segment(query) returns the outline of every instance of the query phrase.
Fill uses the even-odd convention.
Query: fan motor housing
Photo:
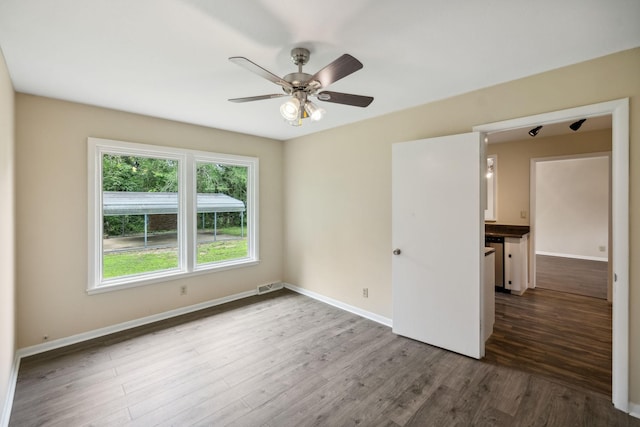
[[[295,65],[301,66],[306,64],[309,60],[310,56],[310,52],[308,49],[299,47],[291,49],[291,59]]]
[[[284,80],[292,84],[294,87],[301,88],[308,84],[313,75],[301,72],[296,72],[285,75],[283,79]]]

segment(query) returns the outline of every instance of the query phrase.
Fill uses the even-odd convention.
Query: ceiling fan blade
[[[317,94],[317,99],[322,101],[343,104],[352,106],[365,107],[371,104],[374,98],[369,96],[365,96],[336,92],[328,91],[324,91]]]
[[[363,68],[363,64],[358,60],[349,54],[345,54],[340,57],[317,72],[311,79],[320,82],[321,87],[325,87]]]
[[[269,99],[277,98],[282,97],[288,95],[283,93],[284,94],[273,94],[247,97],[228,99],[228,101],[239,103],[255,101]]]
[[[230,57],[229,60],[234,63],[241,66],[250,71],[284,88],[293,89],[293,86],[288,82],[244,57]]]

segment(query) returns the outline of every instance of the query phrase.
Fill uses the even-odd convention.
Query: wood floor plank
[[[493,333],[486,345],[486,359],[499,364],[525,370],[549,377],[567,384],[576,384],[611,397],[612,332],[611,321],[611,305],[605,300],[535,288],[529,290],[522,296],[496,293],[496,320]]]
[[[363,358],[354,353],[355,358],[338,373],[328,385],[309,397],[312,405],[314,400],[321,403],[324,407],[318,414],[312,425],[370,425],[375,424],[385,410],[392,402],[392,397],[403,384],[410,384],[412,379],[417,375],[417,371],[410,366],[412,361],[419,360],[419,346],[412,342],[392,339],[388,344],[383,344],[385,352],[373,351]],[[330,401],[327,397],[332,390],[336,381],[348,386],[348,390],[340,394]],[[297,411],[304,418],[300,420],[283,412],[282,418],[273,419],[274,423],[283,422],[287,420],[294,422],[305,422],[306,411]],[[393,378],[376,375],[377,372],[390,372],[395,372]],[[353,360],[360,364],[360,369],[354,371]],[[308,406],[309,401],[299,403]]]
[[[432,425],[470,425],[469,420],[459,419],[454,408],[458,397],[458,391],[451,389],[444,385],[440,385],[412,416],[404,425],[408,427]]]
[[[17,395],[13,407],[13,411],[18,412],[25,410],[30,410],[37,401],[45,401],[52,405],[56,399],[64,400],[77,391],[77,393],[81,393],[86,390],[104,383],[110,379],[114,379],[116,376],[115,370],[111,368],[107,368],[92,374],[89,374],[80,378],[61,382],[49,382],[42,380],[35,386],[22,384],[21,390],[31,390],[30,394],[23,394]]]
[[[131,425],[144,427],[158,424],[177,414],[187,411],[191,411],[196,407],[200,407],[206,403],[211,407],[217,409],[221,409],[232,403],[225,393],[229,387],[221,381],[213,382],[204,380],[196,383],[190,383],[187,387],[175,389],[169,389],[151,399],[146,399],[138,404],[129,406],[130,415],[133,421]]]
[[[434,348],[432,352],[432,358],[423,365],[418,371],[420,374],[405,390],[398,394],[388,414],[389,419],[393,420],[397,425],[405,425],[415,413],[441,384],[449,377],[456,374],[459,356],[453,353]]]
[[[399,407],[397,397],[404,394],[408,390],[413,388],[415,383],[419,381],[426,364],[438,355],[438,351],[425,352],[423,346],[414,341],[405,340],[400,348],[374,367],[377,372],[394,372],[394,376],[380,375],[381,383],[372,391],[359,399],[356,411],[350,410],[345,406],[338,408],[342,414],[336,414],[344,419],[348,419],[355,424],[368,425],[384,424],[390,421],[397,424],[394,418],[395,412]],[[387,354],[389,349],[385,348]]]
[[[129,414],[128,410],[124,409],[119,410],[100,419],[96,418],[92,418],[89,425],[92,427],[117,427],[129,424],[131,420]]]
[[[517,426],[545,426],[549,425],[548,420],[550,414],[548,409],[550,405],[551,396],[548,390],[550,383],[542,377],[530,376],[527,381],[527,385],[522,402],[516,413],[515,418]]]
[[[523,372],[515,370],[499,369],[493,369],[482,384],[485,392],[491,393],[493,397],[488,403],[488,411],[489,416],[496,416],[501,419],[506,418],[505,415],[513,418],[522,404],[528,383],[528,375]]]
[[[517,421],[515,420],[513,416],[506,414],[492,406],[488,406],[482,410],[478,412],[476,418],[472,421],[472,425],[479,427],[511,426],[515,425]]]
[[[574,334],[598,363],[608,357],[596,344],[586,342],[587,335],[606,336],[608,315],[599,314],[593,328],[566,323],[566,314],[553,307],[540,308],[546,300],[543,294],[534,301],[521,296],[517,303],[507,298],[499,311],[492,360],[478,361],[393,334],[389,328],[287,290],[283,290],[226,304],[25,359],[20,368],[10,426],[81,426],[85,425],[122,426],[327,426],[496,425],[567,425],[577,420],[587,425],[636,426],[640,422],[612,408],[609,396],[592,390],[589,381],[599,383],[597,368],[583,386],[554,379],[542,364],[539,372],[511,363],[511,350],[518,349],[534,359],[550,350],[513,339],[519,333],[545,330],[540,326],[527,327],[542,311],[561,326],[548,341],[569,351],[563,335]],[[593,310],[573,303],[577,318]],[[547,354],[547,359],[565,364],[565,358]],[[507,322],[512,314],[523,319],[520,324]],[[571,299],[561,301],[565,306],[572,307]],[[577,361],[580,370],[587,361]]]
[[[327,383],[326,379],[318,375],[310,375],[293,390],[290,388],[284,392],[278,394],[258,407],[253,409],[246,414],[236,418],[227,425],[231,426],[244,427],[249,426],[272,425],[279,425],[273,423],[273,420],[280,415],[282,411],[287,410],[299,402],[300,398],[305,396],[313,392]],[[309,411],[306,417],[316,417],[316,414]]]
[[[239,417],[251,410],[243,401],[236,401],[229,405],[192,422],[189,418],[185,419],[180,416],[173,418],[162,424],[159,426],[182,426],[187,425],[197,427],[223,426],[227,425]],[[187,415],[191,417],[191,411]]]
[[[381,348],[389,348],[401,345],[392,335],[386,333],[381,337],[383,329],[371,324],[372,322],[365,319],[359,319],[352,327],[337,335],[346,335],[346,340],[339,346],[338,351],[327,357],[327,353],[323,353],[319,359],[324,367],[319,369],[313,365],[307,365],[310,374],[314,370],[321,372],[323,378],[327,379],[326,383],[309,393],[297,393],[296,388],[292,388],[292,393],[303,397],[287,408],[283,408],[271,421],[276,425],[284,425],[288,423],[295,425],[308,421],[308,408],[315,408],[316,417],[314,422],[306,423],[311,426],[319,422],[331,424],[328,420],[330,411],[334,413],[330,416],[335,416],[337,412],[335,408],[341,406],[341,399],[347,399],[352,403],[357,400],[364,389],[368,390],[380,384],[380,379],[365,373],[375,369],[375,359],[385,356],[377,351]],[[368,326],[367,333],[359,332],[360,328]],[[345,425],[340,422],[334,425]],[[391,346],[392,340],[397,342]]]
[[[603,299],[607,299],[608,263],[604,261],[588,260],[554,256],[536,255],[536,284],[538,288],[552,290]]]

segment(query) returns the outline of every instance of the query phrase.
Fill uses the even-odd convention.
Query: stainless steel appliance
[[[509,293],[510,291],[505,287],[504,278],[504,237],[500,236],[485,236],[485,247],[491,247],[495,249],[495,285],[496,291],[505,292]]]

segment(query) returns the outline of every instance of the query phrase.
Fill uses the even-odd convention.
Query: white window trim
[[[498,156],[495,154],[485,156],[489,159],[493,159],[493,171],[492,176],[487,178],[486,199],[486,208],[484,212],[484,221],[497,222],[497,209],[498,203],[497,184],[498,176],[497,172],[498,168]]]
[[[88,272],[87,293],[93,294],[152,284],[194,275],[259,264],[258,219],[258,190],[259,158],[244,156],[191,150],[88,137]],[[102,280],[102,235],[103,231],[102,202],[102,157],[104,153],[130,155],[145,157],[175,159],[178,163],[179,197],[178,228],[179,259],[177,268],[106,280]],[[196,213],[196,162],[206,162],[248,167],[247,185],[246,228],[248,238],[247,257],[214,263],[196,265],[197,238]]]

